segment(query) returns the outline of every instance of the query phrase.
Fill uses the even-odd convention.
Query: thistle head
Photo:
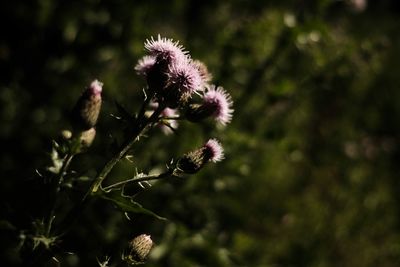
[[[221,161],[223,158],[224,160],[224,152],[222,147],[218,140],[214,139],[210,139],[204,144],[203,149],[204,150],[203,153],[206,160],[207,158],[207,160],[215,163]]]
[[[224,154],[223,149],[219,142],[215,139],[210,139],[200,148],[196,150],[190,152],[186,154],[178,161],[177,166],[178,171],[183,173],[192,174],[196,173],[208,162],[216,162],[220,161],[224,158]]]
[[[174,42],[172,39],[162,38],[159,34],[157,39],[152,38],[146,40],[145,44],[145,48],[151,56],[155,57],[157,62],[165,62],[168,64],[174,64],[182,60],[186,60],[186,56],[187,52],[184,49],[182,45],[180,45],[178,41]]]
[[[153,245],[153,241],[151,239],[150,235],[143,234],[136,237],[129,242],[130,251],[130,255],[133,259],[134,261],[143,262],[147,257]]]
[[[193,93],[202,89],[204,83],[198,68],[190,61],[182,61],[180,62],[169,66],[168,73],[167,71],[168,79],[167,86],[165,90],[166,98],[169,106],[173,108],[185,103],[190,98]]]
[[[155,65],[156,61],[155,57],[146,55],[140,59],[134,69],[137,73],[138,74],[142,76],[147,76],[154,65]]]
[[[97,79],[93,81],[92,82],[88,88],[87,90],[91,93],[89,94],[96,95],[100,95],[102,91],[102,89],[103,83],[99,82]]]
[[[228,124],[232,119],[232,114],[234,110],[232,108],[233,102],[231,96],[221,87],[210,86],[206,91],[203,96],[203,102],[200,104],[193,104],[188,107],[185,114],[188,120],[193,122],[197,122],[202,120],[208,117],[213,117],[215,121],[222,125]]]
[[[100,112],[102,99],[101,95],[103,83],[99,82],[98,80],[94,80],[86,89],[78,100],[74,107],[72,111],[71,118],[72,123],[75,130],[81,131],[85,131],[90,129],[94,127],[97,121]]]

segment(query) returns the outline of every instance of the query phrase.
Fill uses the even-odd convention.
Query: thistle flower
[[[181,45],[179,45],[179,42],[174,42],[172,39],[162,38],[159,34],[156,40],[152,37],[145,42],[145,49],[150,53],[150,57],[154,58],[154,63],[150,66],[153,60],[147,58],[140,62],[138,67],[141,72],[145,71],[145,75],[149,86],[149,90],[156,95],[160,95],[167,84],[168,77],[167,73],[171,65],[177,64],[188,61],[187,53]]]
[[[223,158],[224,160],[224,152],[222,147],[218,140],[214,139],[209,139],[203,147],[205,156],[204,157],[210,161],[214,162],[215,163],[221,161]]]
[[[178,63],[170,65],[167,73],[168,77],[168,84],[165,92],[167,101],[170,107],[174,108],[186,102],[194,92],[201,90],[204,83],[198,68],[190,61],[182,61]]]
[[[204,107],[214,111],[212,115],[216,121],[224,125],[230,122],[232,118],[233,109],[232,108],[233,102],[230,95],[221,87],[217,87],[213,86],[205,93],[203,98],[204,102],[203,105]]]
[[[229,123],[232,119],[232,114],[234,110],[232,108],[233,102],[231,96],[221,87],[217,87],[213,86],[208,88],[206,92],[203,96],[203,104],[193,104],[188,107],[185,114],[188,120],[193,122],[197,122],[211,116],[220,124],[225,125]]]
[[[192,174],[196,173],[208,162],[216,162],[221,161],[224,157],[223,149],[219,142],[215,139],[210,139],[200,148],[196,150],[190,152],[186,154],[178,161],[177,166],[178,171],[185,173]]]
[[[71,118],[74,129],[79,131],[83,131],[88,130],[95,126],[100,112],[101,106],[101,100],[102,102],[101,96],[102,88],[103,84],[97,80],[94,80],[87,89],[86,89],[78,100],[72,111]]]
[[[155,57],[151,56],[143,56],[138,62],[134,69],[136,70],[137,74],[141,75],[142,76],[147,76],[151,69],[155,65],[156,61]]]
[[[130,249],[130,256],[132,256],[134,260],[142,262],[145,260],[149,253],[153,245],[153,241],[151,239],[150,235],[143,234],[136,237],[132,240],[129,243]]]
[[[186,54],[187,54],[182,45],[180,45],[178,41],[174,42],[172,39],[162,38],[159,34],[157,40],[152,37],[146,40],[145,45],[145,49],[149,52],[151,56],[155,57],[158,62],[166,62],[169,64],[173,64],[177,63],[181,61],[185,61],[187,58]]]

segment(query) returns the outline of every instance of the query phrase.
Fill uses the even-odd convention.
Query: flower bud
[[[143,234],[136,237],[132,240],[129,243],[130,249],[130,256],[132,256],[134,260],[142,262],[145,260],[149,253],[153,245],[153,241],[151,239],[150,235]]]
[[[75,106],[72,111],[71,118],[72,124],[75,130],[79,131],[83,131],[88,130],[95,126],[100,112],[102,99],[101,98],[102,86],[103,84],[97,80],[94,80],[87,89],[86,89],[78,100]]]
[[[72,132],[70,130],[66,129],[64,130],[62,130],[60,134],[61,136],[64,140],[68,140],[71,139],[72,135]]]
[[[197,173],[208,161],[215,162],[221,161],[224,157],[223,149],[219,142],[215,139],[210,139],[200,148],[196,150],[190,152],[185,155],[178,161],[177,165],[177,169],[183,173],[192,174]]]
[[[81,133],[79,138],[80,142],[82,148],[86,148],[90,147],[94,140],[96,135],[96,130],[93,128],[90,129],[82,132]]]
[[[206,162],[203,154],[203,150],[202,149],[198,149],[198,150],[193,151],[186,154],[179,160],[177,165],[178,169],[184,173],[191,174],[197,173],[204,165]]]

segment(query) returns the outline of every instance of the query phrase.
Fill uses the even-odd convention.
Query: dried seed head
[[[136,237],[132,240],[129,243],[130,250],[130,254],[135,260],[140,261],[144,261],[150,252],[151,249],[153,245],[153,241],[151,239],[150,235],[143,234]]]

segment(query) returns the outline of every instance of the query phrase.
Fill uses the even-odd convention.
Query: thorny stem
[[[57,200],[57,196],[60,191],[61,186],[64,180],[64,177],[69,166],[74,156],[74,154],[67,154],[64,158],[63,163],[56,181],[55,180],[54,190],[51,196],[53,203],[49,213],[47,222],[46,223],[46,236],[50,235],[52,223],[54,219],[54,215],[56,207]]]
[[[156,121],[161,112],[162,112],[166,106],[160,105],[157,109],[151,116],[151,117],[147,119],[144,117],[144,113],[141,112],[141,118],[139,117],[138,123],[137,127],[133,131],[132,138],[127,140],[122,146],[119,152],[112,157],[106,164],[101,171],[97,176],[90,187],[84,198],[85,198],[89,195],[96,193],[104,180],[119,160],[121,160],[126,154],[135,142],[144,129],[150,124]]]
[[[159,116],[166,106],[164,104],[160,104],[158,108],[154,111],[150,118],[145,118],[145,109],[147,105],[150,101],[151,97],[147,96],[139,113],[137,118],[135,127],[132,132],[131,137],[125,141],[117,153],[107,162],[99,173],[93,181],[88,190],[80,202],[75,205],[70,212],[66,215],[64,219],[61,223],[59,229],[65,233],[72,223],[79,215],[87,204],[90,196],[95,194],[101,186],[101,184],[106,178],[113,168],[126,154],[146,127],[151,124],[157,122]]]
[[[145,98],[137,117],[139,119],[143,117],[145,113],[147,105],[149,104],[154,95],[154,93],[150,95],[147,95],[144,90],[143,92],[145,97]]]
[[[107,191],[122,185],[124,185],[131,182],[141,182],[145,181],[161,179],[170,177],[173,175],[173,171],[174,170],[170,169],[169,170],[163,173],[155,175],[139,176],[140,177],[137,176],[133,178],[119,182],[116,183],[103,188],[101,188],[105,191]]]

